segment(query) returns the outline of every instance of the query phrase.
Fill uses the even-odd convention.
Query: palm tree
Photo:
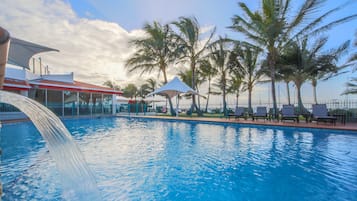
[[[342,93],[343,95],[348,94],[357,94],[357,77],[353,78],[348,82],[346,83],[347,89]],[[349,62],[353,65],[355,64],[356,66],[357,62],[357,54],[355,51],[350,57],[348,61]],[[354,42],[354,46],[357,47],[357,31],[355,34],[355,38],[356,37]]]
[[[217,78],[216,86],[222,91],[223,111],[224,115],[227,116],[227,106],[226,97],[228,90],[228,81],[229,75],[232,71],[232,65],[229,64],[231,51],[229,51],[227,47],[228,43],[227,44],[228,40],[221,37],[219,37],[219,39],[211,44],[211,49],[210,58],[212,62],[212,66],[216,68],[218,80]]]
[[[233,70],[234,71],[230,74],[231,76],[231,77],[228,82],[228,87],[227,92],[235,95],[236,101],[235,105],[237,108],[239,104],[238,103],[239,97],[241,93],[246,91],[247,90],[243,83],[243,78],[241,72]]]
[[[153,24],[147,24],[144,26],[144,30],[147,35],[144,39],[138,39],[131,41],[137,50],[131,58],[126,61],[126,67],[129,68],[129,72],[137,71],[141,71],[141,75],[145,73],[150,73],[153,71],[157,71],[163,74],[164,79],[164,83],[168,83],[167,76],[167,69],[169,64],[173,63],[176,58],[176,47],[172,37],[172,31],[169,25],[162,25],[157,22],[153,22]],[[174,116],[175,112],[173,108],[171,99],[167,97],[169,100],[171,114]]]
[[[192,81],[192,73],[191,69],[187,69],[184,71],[180,71],[179,74],[178,74],[182,81],[192,88],[194,88],[191,86],[193,82]],[[203,76],[196,76],[196,79],[194,83],[196,84],[195,88],[196,88],[197,93],[199,93],[199,87],[205,80],[204,81]],[[199,111],[201,107],[200,104],[200,97],[198,97],[198,105]],[[193,97],[190,95],[185,95],[185,97]],[[199,71],[198,73],[200,73]]]
[[[324,77],[322,76],[330,77],[338,72],[342,68],[338,68],[334,63],[340,54],[345,50],[349,43],[344,43],[341,47],[333,51],[333,54],[320,54],[320,52],[324,46],[327,42],[327,37],[322,37],[315,41],[312,47],[308,47],[308,38],[306,37],[301,41],[296,41],[289,46],[282,54],[278,61],[278,66],[292,70],[289,72],[287,72],[290,76],[295,85],[297,90],[298,106],[301,113],[306,112],[302,102],[301,91],[301,87],[303,83],[312,78],[317,80],[317,76]]]
[[[276,80],[279,81],[283,81],[285,83],[287,95],[287,99],[288,105],[291,105],[291,101],[290,90],[289,84],[292,80],[292,78],[294,75],[294,71],[293,69],[280,66],[278,66],[280,62],[278,57],[277,65],[277,69]]]
[[[236,56],[237,66],[236,65],[237,70],[241,75],[244,82],[243,83],[245,87],[248,91],[248,107],[249,111],[252,111],[252,93],[254,86],[258,83],[260,79],[263,74],[258,65],[258,57],[261,51],[261,49],[249,44],[245,43],[239,43],[235,45],[234,51]]]
[[[108,80],[104,82],[103,85],[113,89],[116,90],[120,90],[120,86],[113,81]]]
[[[275,117],[277,117],[277,106],[275,85],[276,67],[277,58],[278,58],[282,51],[292,40],[301,35],[313,35],[330,29],[334,26],[351,20],[357,17],[357,14],[355,14],[335,20],[326,24],[321,24],[324,22],[334,13],[342,9],[345,5],[336,7],[326,12],[315,18],[311,18],[311,15],[316,13],[325,1],[323,0],[305,0],[294,16],[291,12],[292,8],[291,0],[261,0],[261,10],[252,12],[245,3],[240,2],[239,5],[245,15],[235,15],[232,19],[233,23],[230,28],[243,34],[256,45],[264,48],[267,55],[267,60],[269,72],[269,76],[271,79],[271,90]]]
[[[123,92],[123,96],[126,97],[131,98],[131,99],[135,98],[139,95],[138,93],[138,89],[135,84],[128,84],[128,85],[124,87]]]
[[[151,92],[155,91],[158,86],[158,84],[156,80],[152,78],[150,78],[146,80],[146,83],[148,87],[148,90]]]
[[[138,91],[140,95],[140,97],[144,99],[146,95],[147,95],[152,92],[149,85],[146,83],[145,83],[141,85]]]
[[[313,93],[314,103],[317,104],[317,81],[320,80],[325,81],[340,74],[346,72],[341,72],[341,70],[349,66],[350,66],[350,64],[346,64],[339,66],[338,67],[337,63],[339,59],[343,54],[347,52],[347,48],[349,47],[350,41],[346,41],[336,49],[332,49],[325,53],[321,55],[318,55],[315,61],[315,65],[313,67],[310,77],[311,83],[313,87]]]
[[[350,57],[348,61],[348,62],[352,62],[352,64],[357,64],[357,52],[354,52]],[[354,46],[357,47],[357,33],[356,31],[355,36]]]
[[[196,18],[180,17],[179,21],[173,22],[173,23],[179,31],[176,35],[176,41],[179,45],[179,49],[182,53],[181,62],[188,62],[190,65],[190,69],[192,72],[192,80],[191,78],[192,83],[191,85],[194,90],[196,90],[196,85],[195,81],[197,80],[197,65],[203,57],[203,55],[208,46],[215,31],[213,30],[207,40],[201,45],[200,37],[201,33],[200,31],[200,27]],[[195,94],[192,94],[192,104],[191,111],[196,110],[199,116],[202,116],[202,113],[198,107],[196,101]]]
[[[357,94],[357,77],[355,77],[351,79],[350,82],[346,83],[347,88],[343,93],[343,95],[348,94]]]
[[[208,109],[208,107],[210,95],[211,94],[213,93],[211,88],[211,84],[212,78],[216,75],[217,71],[212,65],[209,59],[205,59],[207,60],[202,60],[199,64],[199,72],[205,80],[206,78],[208,82],[208,90],[206,100],[205,112],[207,113]]]

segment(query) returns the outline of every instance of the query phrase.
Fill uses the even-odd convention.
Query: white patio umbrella
[[[178,116],[178,112],[179,102],[178,95],[182,93],[198,94],[197,92],[193,90],[193,89],[176,77],[173,77],[175,78],[160,88],[155,90],[155,91],[148,94],[147,96],[151,96],[155,94],[166,96],[166,95],[170,98],[177,96],[176,107],[176,116]]]

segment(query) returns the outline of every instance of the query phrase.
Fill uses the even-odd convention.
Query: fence
[[[330,100],[326,100],[317,102],[320,104],[326,104],[328,109],[330,113],[335,114],[342,114],[346,116],[346,120],[350,122],[352,121],[356,122],[357,120],[357,100],[355,99],[349,99],[341,100],[337,99],[334,99]],[[209,104],[208,111],[214,113],[222,113],[223,111],[223,105],[221,104]],[[265,106],[268,108],[272,108],[273,106],[271,102],[267,103],[262,102],[260,103],[252,103],[253,112],[257,106]],[[304,107],[310,112],[312,111],[312,106],[314,103],[309,102],[311,103],[304,103]],[[228,104],[226,108],[234,112],[235,105],[236,104]],[[181,109],[186,109],[190,108],[190,105],[186,104],[180,106]],[[239,103],[239,106],[245,107],[249,106],[245,103]],[[201,110],[205,110],[205,103],[201,103]],[[282,108],[282,104],[288,104],[286,103],[277,104],[278,108]],[[297,106],[297,104],[294,105]]]

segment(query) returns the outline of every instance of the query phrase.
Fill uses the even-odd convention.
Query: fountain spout
[[[8,59],[8,55],[10,40],[10,36],[9,32],[1,27],[0,28],[0,89],[2,89],[4,81],[5,73],[5,67]]]

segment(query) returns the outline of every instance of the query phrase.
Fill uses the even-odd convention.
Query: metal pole
[[[179,95],[175,96],[177,97],[176,104],[176,117],[178,117],[178,113],[179,101]]]
[[[42,62],[41,57],[39,57],[40,67],[40,76],[42,76]]]
[[[33,72],[35,75],[35,58],[32,58],[33,68]]]

